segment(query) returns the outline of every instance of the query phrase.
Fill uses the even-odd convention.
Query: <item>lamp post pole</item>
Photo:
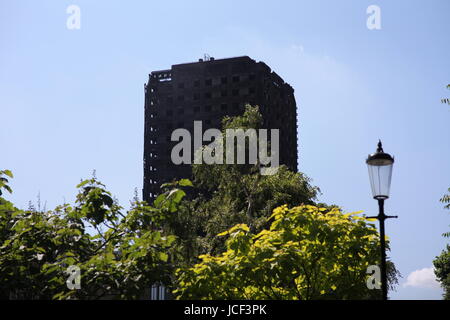
[[[379,199],[378,202],[379,207],[379,211],[378,218],[380,226],[380,238],[381,260],[381,271],[382,293],[382,298],[383,300],[387,300],[387,283],[386,260],[385,237],[385,223],[386,216],[384,212],[384,199]]]
[[[387,291],[388,293],[387,281],[386,255],[385,231],[385,220],[389,218],[398,218],[398,216],[389,216],[385,215],[384,210],[384,199],[378,199],[379,211],[379,216],[369,217],[367,218],[375,218],[379,220],[380,228],[380,239],[381,261],[381,269],[380,267],[381,274],[381,278],[382,300],[387,300]]]

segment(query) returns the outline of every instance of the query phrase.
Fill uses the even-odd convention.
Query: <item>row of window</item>
[[[244,95],[248,94],[252,95],[256,92],[255,88],[251,87],[251,88],[236,89],[232,89],[231,91],[231,95],[234,96]],[[219,92],[214,92],[214,95],[212,92],[208,92],[204,93],[204,98],[206,99],[210,99],[214,97],[227,97],[228,95],[228,91],[226,90],[221,90],[219,95]],[[200,93],[194,93],[193,96],[193,100],[199,100],[200,98]],[[178,100],[184,100],[184,96],[180,96],[179,95]]]
[[[187,128],[185,122],[179,121],[181,122],[166,124],[166,128],[169,130],[174,130],[180,128]],[[209,119],[207,119],[201,122],[207,126],[208,126],[212,124],[212,121]],[[170,135],[166,140],[170,142]],[[192,125],[192,123],[189,124]]]
[[[184,129],[188,128],[184,126],[187,124],[184,122],[179,122],[175,124],[177,125],[172,124],[168,124],[166,125],[168,130],[172,131],[179,128],[186,128]],[[297,140],[295,139],[297,138],[289,136],[285,136],[280,139],[280,143],[287,143],[289,144]],[[165,137],[161,136],[157,137],[158,141],[164,144],[164,142],[170,143],[172,142],[171,137],[171,135],[166,135]],[[212,121],[208,119],[203,122],[206,127],[210,127],[212,123]],[[158,158],[155,156],[151,157],[149,158]],[[155,170],[149,169],[151,170],[149,171],[157,171]],[[168,155],[170,156],[170,149]],[[156,142],[156,140],[154,144],[158,144]]]
[[[251,88],[233,89],[231,91],[231,96],[250,95],[254,95],[256,91],[256,89],[252,87]],[[227,97],[229,93],[227,90],[222,90],[219,92],[220,91],[214,92],[206,92],[202,95],[206,99],[210,99],[220,97]],[[200,100],[201,96],[200,93],[193,93],[192,100],[196,101]],[[179,95],[176,100],[182,102],[186,100],[186,97],[183,95]],[[167,103],[171,103],[175,100],[170,96],[166,98]],[[155,101],[151,99],[150,104],[151,106],[155,105]]]
[[[170,131],[179,128],[186,128],[186,123],[182,121],[180,121],[176,123],[172,122],[173,123],[167,123],[165,126],[168,131]],[[149,139],[147,140],[150,145],[157,145],[158,136],[152,136],[152,138],[151,139],[149,135]],[[206,119],[201,121],[207,126],[209,126],[212,124],[212,120],[210,119]],[[148,158],[157,158],[157,157],[156,153],[150,153]],[[160,130],[155,129],[154,131],[155,133]],[[170,137],[166,140],[170,142]],[[192,125],[192,122],[188,124]]]
[[[229,83],[238,83],[244,81],[246,78],[251,81],[255,80],[256,76],[253,74],[249,74],[248,76],[240,75],[234,75],[230,77],[225,76],[218,78],[212,78],[206,79],[202,81],[198,79],[193,81],[192,87],[196,88],[200,88],[203,82],[204,87],[210,87],[214,85],[225,85]],[[153,78],[161,78],[160,82],[165,80],[172,80],[171,74],[167,73],[168,74],[162,74],[154,75]],[[186,83],[181,81],[176,84],[178,89],[183,89],[191,86]],[[156,88],[151,86],[150,92],[155,92]],[[173,88],[171,83],[169,82],[167,85],[169,89]]]
[[[216,111],[221,111],[225,112],[229,110],[230,107],[234,110],[238,109],[242,104],[236,102],[231,104],[231,106],[225,103],[216,106],[208,105],[202,107],[198,106],[196,106],[191,109],[193,113],[207,112]],[[179,108],[175,110],[173,109],[169,109],[164,112],[168,116],[173,116],[175,111],[176,115],[184,115],[186,109],[180,108]]]
[[[228,84],[229,80],[233,83],[238,83],[244,80],[244,76],[238,75],[233,75],[230,80],[228,76],[225,76],[214,79],[210,78],[204,80],[204,86],[208,87],[213,85],[214,84]],[[200,87],[201,85],[201,81],[197,79],[193,83],[193,87]],[[178,88],[181,89],[185,88],[186,85],[185,82],[179,82],[177,85]],[[248,74],[248,79],[252,81],[252,80],[256,79],[254,74],[250,74],[249,76]]]
[[[238,110],[242,108],[244,104],[242,103],[235,102],[230,105],[226,103],[223,103],[219,105],[206,105],[201,107],[197,106],[188,109],[180,107],[175,109],[166,109],[163,114],[170,117],[175,116],[182,116],[188,113],[191,114],[197,114],[205,112],[207,113],[212,112],[221,112],[225,113],[229,111]],[[280,120],[282,115],[279,111],[278,105],[276,108],[270,109],[268,110],[268,114],[271,118],[276,120]],[[156,131],[156,129],[154,128],[149,126],[149,132]],[[150,118],[156,117],[156,113],[154,114],[150,114]],[[248,103],[252,104],[251,102]]]

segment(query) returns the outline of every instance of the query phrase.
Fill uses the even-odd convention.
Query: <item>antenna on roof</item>
[[[204,61],[210,61],[211,59],[210,55],[206,53],[204,55]]]

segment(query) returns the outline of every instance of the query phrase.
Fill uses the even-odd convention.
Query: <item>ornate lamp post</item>
[[[374,199],[378,200],[379,210],[378,216],[370,217],[368,218],[375,218],[379,220],[380,228],[380,238],[381,260],[381,270],[382,296],[383,300],[387,300],[387,282],[386,263],[385,232],[384,221],[389,218],[397,218],[397,216],[387,216],[384,212],[384,200],[389,198],[389,195],[394,158],[383,151],[382,144],[379,140],[377,151],[373,154],[369,155],[366,161],[369,172],[369,176],[373,197]]]

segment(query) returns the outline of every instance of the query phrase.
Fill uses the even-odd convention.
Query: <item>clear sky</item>
[[[450,1],[367,1],[363,0],[345,1],[110,1],[73,0],[69,1],[10,1],[0,1],[0,169],[12,169],[15,176],[12,185],[14,193],[6,198],[26,209],[29,200],[36,202],[37,193],[49,209],[65,201],[73,202],[76,194],[75,185],[83,178],[89,178],[94,168],[98,176],[126,207],[133,196],[134,188],[142,189],[143,126],[144,120],[144,85],[150,71],[169,68],[173,64],[196,61],[206,53],[218,58],[246,55],[267,64],[295,89],[299,118],[299,170],[307,174],[322,191],[321,201],[340,205],[350,212],[362,210],[367,214],[377,214],[377,204],[371,197],[365,158],[375,150],[378,139],[382,139],[385,151],[396,156],[390,198],[386,203],[386,213],[399,215],[399,219],[387,220],[387,232],[392,242],[390,255],[403,276],[392,299],[440,299],[442,291],[432,278],[432,261],[449,242],[440,235],[449,229],[450,215],[439,201],[450,185],[450,107],[439,102],[441,98],[450,96],[445,87],[450,81],[449,37],[450,31]],[[381,10],[381,30],[368,30],[366,8],[377,4]],[[77,5],[81,11],[80,30],[69,30],[66,25],[68,5]]]

